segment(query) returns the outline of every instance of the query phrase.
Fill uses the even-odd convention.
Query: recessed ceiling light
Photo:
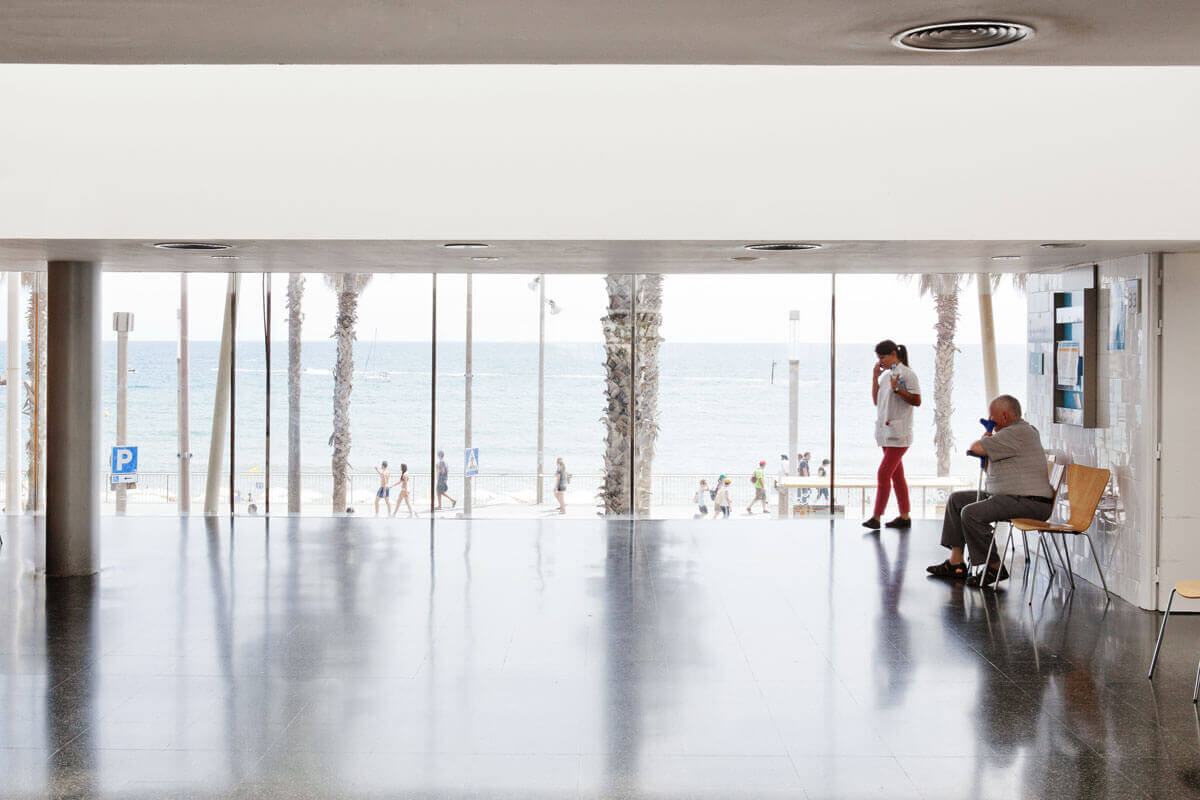
[[[184,251],[211,251],[231,249],[232,245],[221,243],[199,242],[161,242],[153,244],[153,247],[160,249]]]
[[[755,251],[803,251],[820,249],[822,245],[813,243],[787,242],[777,242],[773,243],[761,243],[745,245],[744,249]]]
[[[444,248],[453,249],[478,249],[487,248],[489,245],[485,243],[471,242],[451,242],[443,245]]]
[[[477,262],[493,262],[501,260],[501,257],[493,256],[471,256],[470,259]]]
[[[903,49],[946,52],[961,52],[1007,46],[1033,38],[1034,30],[1031,26],[1016,22],[993,20],[972,20],[929,24],[913,27],[896,33],[891,39],[893,44]]]
[[[991,257],[991,260],[996,261],[1011,261],[1020,260],[1022,256],[1014,255],[996,255]]]
[[[240,256],[232,255],[212,255],[209,259],[222,260],[238,260]]]
[[[730,259],[732,260],[742,262],[750,262],[760,259],[756,256],[737,256]]]
[[[1080,242],[1051,242],[1039,244],[1040,247],[1046,249],[1066,249],[1081,248],[1086,246],[1086,243]]]

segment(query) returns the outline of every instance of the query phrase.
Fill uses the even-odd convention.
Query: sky
[[[669,342],[787,342],[789,311],[801,311],[800,341],[823,342],[829,339],[830,275],[704,275],[667,275],[664,280],[662,337]],[[886,337],[901,343],[934,342],[935,309],[931,298],[919,296],[916,281],[891,275],[844,274],[836,276],[839,342],[875,342]],[[430,327],[430,274],[377,274],[361,293],[357,335],[360,341],[429,341]],[[115,338],[110,322],[113,311],[134,312],[134,340],[175,340],[178,334],[179,274],[105,273],[102,302],[105,339]],[[474,338],[479,341],[536,341],[538,337],[538,293],[529,287],[535,276],[490,274],[474,276]],[[607,303],[602,275],[547,275],[545,296],[559,307],[558,314],[546,314],[548,341],[600,341],[600,321]],[[219,340],[226,275],[194,273],[189,278],[190,339]],[[465,339],[465,275],[438,275],[438,340],[451,341]],[[322,275],[307,275],[304,301],[304,340],[325,340],[333,331],[335,300]],[[1025,298],[1005,277],[993,297],[997,342],[1024,343],[1026,334]],[[262,340],[263,275],[242,274],[238,322],[238,340]],[[961,292],[958,342],[968,344],[979,342],[977,290],[972,279]],[[272,337],[286,338],[286,273],[272,276]]]

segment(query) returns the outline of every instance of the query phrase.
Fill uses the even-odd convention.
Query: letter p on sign
[[[120,446],[112,448],[112,467],[111,472],[115,474],[123,474],[136,473],[137,469],[137,447]]]

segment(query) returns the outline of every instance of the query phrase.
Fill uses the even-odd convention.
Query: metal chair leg
[[[1026,531],[1022,531],[1021,533],[1023,545],[1023,550],[1026,563],[1028,564],[1029,560],[1029,550]],[[1010,536],[1011,534],[1011,525],[1010,527]]]
[[[1053,560],[1050,554],[1049,548],[1045,540],[1045,534],[1042,532],[1038,532],[1040,546],[1045,560],[1048,566],[1051,581],[1056,575],[1058,570],[1055,568]]]
[[[1073,572],[1069,562],[1069,551],[1065,557],[1059,546],[1059,541],[1055,538],[1055,534],[1051,531],[1050,536],[1056,552],[1058,555],[1060,563],[1067,574],[1072,590],[1076,588]],[[1067,548],[1065,540],[1063,543],[1063,549]]]
[[[1148,674],[1148,679],[1152,680],[1163,639],[1165,632],[1166,623],[1169,616],[1174,598],[1177,590],[1173,588],[1164,614]]]
[[[1089,536],[1086,532],[1082,534],[1087,541],[1095,564],[1099,573],[1106,596],[1110,597],[1111,593],[1108,589],[1105,577],[1102,569],[1093,543]]]
[[[1196,704],[1200,699],[1200,662],[1198,662],[1197,670],[1194,688],[1193,703]]]
[[[1035,557],[1032,562],[1032,571],[1029,575],[1030,593],[1028,603],[1031,609],[1035,593],[1036,579],[1040,558]]]

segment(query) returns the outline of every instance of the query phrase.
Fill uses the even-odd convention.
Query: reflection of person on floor
[[[439,450],[437,454],[438,460],[436,467],[437,473],[436,479],[437,503],[437,508],[441,510],[443,495],[452,503],[452,509],[456,504],[456,500],[448,495],[448,467],[444,459],[444,451]]]
[[[765,483],[765,471],[766,461],[760,461],[752,476],[752,484],[755,490],[754,498],[747,508],[747,513],[751,515],[754,504],[761,501],[762,510],[764,514],[769,512],[767,501]]]
[[[556,460],[556,478],[554,494],[559,504],[559,514],[566,514],[566,509],[564,497],[570,477],[566,469],[564,461],[560,456]]]
[[[971,445],[970,452],[987,458],[986,491],[963,490],[950,494],[945,509],[941,544],[951,550],[950,557],[943,563],[930,566],[927,571],[936,577],[966,578],[963,548],[968,548],[972,564],[981,565],[987,557],[993,536],[992,523],[1017,518],[1048,519],[1053,509],[1053,490],[1048,479],[1045,453],[1037,429],[1022,419],[1019,401],[1009,395],[1000,395],[989,404],[989,417],[995,424],[993,431]],[[996,553],[982,575],[967,578],[969,585],[987,586],[1007,578],[1009,574]]]
[[[410,495],[408,489],[408,484],[409,478],[407,474],[407,465],[403,462],[400,466],[400,477],[392,486],[400,485],[400,490],[395,508],[392,512],[393,517],[399,512],[402,500],[407,507],[409,512],[410,518],[417,516],[414,511],[410,499]]]
[[[379,476],[381,482],[376,494],[374,508],[375,506],[375,515],[379,516],[379,508],[380,500],[384,500],[387,507],[387,516],[390,516],[392,511],[390,500],[390,472],[388,468],[388,463],[385,459],[380,467],[375,467],[375,470]]]

